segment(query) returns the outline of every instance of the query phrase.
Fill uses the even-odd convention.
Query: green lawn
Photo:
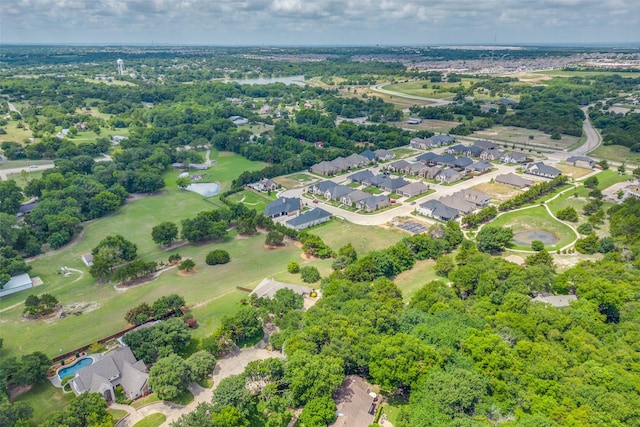
[[[160,413],[156,413],[150,415],[146,417],[134,424],[134,427],[157,427],[163,424],[166,420],[166,415]]]
[[[617,172],[617,168],[606,170],[595,175],[598,179],[598,187],[601,191],[616,183],[622,182],[629,179],[634,178],[630,175],[621,175]]]
[[[416,150],[411,148],[396,148],[391,150],[389,150],[396,154],[397,158],[401,158],[411,156],[420,153]]]
[[[553,234],[558,240],[554,245],[547,245],[547,250],[556,250],[569,244],[576,238],[575,234],[569,227],[553,218],[549,215],[544,207],[540,206],[536,206],[526,209],[507,213],[495,219],[491,224],[492,225],[509,227],[513,229],[514,233],[530,230],[542,230]],[[530,246],[520,246],[514,245],[513,249],[530,249]]]
[[[422,261],[417,261],[414,267],[410,270],[404,271],[394,279],[394,283],[402,290],[404,300],[408,302],[414,294],[426,284],[434,280],[443,279],[436,275],[434,268],[435,264],[435,260],[424,260]]]
[[[108,409],[108,411],[112,416],[114,425],[121,419],[125,417],[128,413],[127,411],[114,409]]]
[[[144,397],[133,402],[131,406],[132,406],[136,409],[148,404],[155,402],[159,402],[160,400],[155,393],[152,393]]]
[[[640,153],[636,153],[632,152],[628,147],[617,145],[602,145],[595,150],[590,152],[589,155],[597,157],[606,159],[612,161],[621,162],[625,162],[633,164],[640,164]]]
[[[321,237],[326,244],[336,251],[341,247],[351,242],[359,255],[365,254],[371,251],[388,247],[401,240],[406,234],[394,228],[388,228],[376,226],[362,226],[352,224],[346,221],[335,220],[310,231]]]
[[[250,208],[254,209],[259,212],[263,211],[269,203],[271,203],[275,198],[275,193],[274,191],[270,197],[267,193],[259,193],[255,191],[251,190],[244,190],[230,196],[229,199],[236,203],[242,203],[246,205]]]
[[[74,398],[74,393],[63,393],[62,389],[54,387],[49,381],[45,382],[34,386],[31,390],[15,398],[17,402],[27,402],[33,409],[33,416],[31,420],[32,424],[39,424],[43,422],[53,413],[64,409]]]

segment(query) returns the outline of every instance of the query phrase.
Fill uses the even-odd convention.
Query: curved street
[[[394,96],[402,98],[418,100],[429,102],[431,103],[430,107],[434,107],[447,105],[452,103],[452,101],[441,99],[424,97],[416,95],[411,95],[389,90],[383,88],[391,83],[384,83],[371,86],[370,85],[370,89],[376,92],[382,93],[387,95]]]

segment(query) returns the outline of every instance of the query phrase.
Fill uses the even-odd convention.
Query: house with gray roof
[[[411,165],[412,164],[407,161],[402,159],[393,162],[387,165],[385,165],[385,169],[390,170],[397,173],[404,173]]]
[[[571,156],[567,158],[566,162],[571,165],[577,167],[590,168],[590,169],[594,167],[596,162],[592,159],[588,157],[584,156]]]
[[[351,169],[361,167],[368,165],[370,161],[367,157],[357,154],[354,153],[345,158],[345,160],[348,164],[348,168]]]
[[[421,204],[420,204],[416,210],[419,214],[440,220],[447,221],[455,219],[459,214],[457,210],[448,206],[437,200],[430,200]]]
[[[351,168],[352,167],[352,163],[344,158],[342,157],[338,157],[333,160],[329,163],[336,169],[337,173],[342,172],[347,170]]]
[[[263,192],[276,191],[280,186],[278,183],[270,179],[264,178],[260,180],[260,181],[248,184],[247,183],[247,187],[251,188],[257,191]]]
[[[115,387],[120,386],[129,399],[135,399],[148,393],[148,375],[146,367],[143,361],[137,361],[129,347],[122,347],[106,354],[89,366],[79,369],[70,383],[73,391],[77,395],[87,392],[98,392],[106,401],[116,401]]]
[[[263,211],[263,215],[272,218],[276,218],[282,216],[291,216],[296,215],[300,212],[302,204],[300,198],[292,198],[280,197],[267,205],[265,210]]]
[[[375,156],[378,161],[387,161],[396,158],[396,154],[391,151],[390,151],[383,149],[378,149],[374,151]]]
[[[473,164],[473,160],[467,157],[461,157],[457,158],[453,161],[451,166],[454,168],[458,169],[463,170],[468,166],[472,164]]]
[[[270,279],[266,278],[261,281],[251,293],[250,295],[255,295],[259,298],[273,298],[279,289],[287,289],[291,290],[296,293],[303,296],[308,295],[314,290],[307,287],[279,282],[272,278]]]
[[[402,178],[387,178],[379,184],[379,188],[390,192],[394,192],[398,189],[410,183],[408,181]]]
[[[382,195],[378,195],[374,196],[371,196],[365,199],[360,201],[357,205],[358,209],[364,210],[367,212],[372,212],[386,207],[390,205],[390,200],[388,196]]]
[[[426,164],[427,165],[434,165],[435,163],[434,159],[438,157],[437,153],[429,152],[428,153],[424,153],[416,157],[416,160]]]
[[[0,289],[0,297],[2,297],[16,293],[25,290],[29,289],[33,287],[33,282],[31,278],[28,273],[24,273],[11,277]]]
[[[376,160],[376,156],[375,152],[369,149],[367,149],[360,153],[360,155],[368,159],[370,163]]]
[[[327,222],[331,219],[331,214],[328,212],[320,208],[315,208],[311,210],[303,213],[285,222],[284,225],[287,227],[298,231],[317,225]]]
[[[442,183],[452,183],[461,180],[463,176],[461,173],[453,169],[443,169],[440,173],[436,175],[435,179]]]
[[[310,171],[317,174],[325,176],[329,176],[335,174],[338,170],[332,163],[325,161],[323,161],[319,163],[312,166],[311,165]]]
[[[520,189],[528,187],[532,185],[534,181],[523,178],[517,174],[511,173],[496,176],[495,182],[498,183],[511,186]]]
[[[454,155],[447,153],[443,153],[445,154],[437,155],[431,161],[431,162],[441,166],[453,167],[453,164],[456,159]]]
[[[37,207],[39,203],[37,200],[32,201],[27,203],[21,204],[16,215],[18,217],[22,217],[31,213],[35,207]]]
[[[351,207],[355,207],[359,201],[363,200],[371,196],[371,194],[360,190],[353,190],[353,191],[344,196],[342,196],[340,200],[343,204]]]
[[[483,150],[494,150],[499,148],[497,144],[491,141],[485,140],[476,140],[473,145],[474,146],[481,148]]]
[[[490,202],[490,196],[482,192],[470,189],[465,189],[460,192],[465,199],[470,202],[479,207],[483,207],[487,206]]]
[[[397,193],[409,198],[417,196],[428,192],[429,188],[427,185],[422,182],[413,182],[397,189],[396,191]]]
[[[416,163],[411,163],[409,167],[405,169],[406,171],[405,173],[410,175],[417,176],[418,176],[423,169],[427,168],[427,167],[424,163],[420,162],[414,162]]]
[[[448,153],[456,155],[469,155],[468,147],[462,144],[457,144],[455,145],[450,147],[445,151]]]
[[[554,178],[562,174],[560,170],[553,167],[545,164],[542,162],[537,162],[535,163],[530,163],[524,168],[524,172],[528,174],[545,177],[546,178]]]
[[[353,182],[361,183],[365,180],[374,176],[374,173],[369,169],[365,169],[360,171],[359,171],[352,174],[347,177],[347,179]]]
[[[364,185],[379,187],[382,182],[387,178],[385,175],[379,174],[363,180],[362,183]]]
[[[334,187],[339,184],[329,180],[326,180],[312,185],[307,188],[307,192],[316,195],[324,195],[326,191]]]
[[[429,138],[426,140],[430,141],[432,146],[436,147],[440,147],[444,145],[448,145],[454,143],[455,139],[452,137],[448,135],[444,135],[440,134],[442,135],[435,135]]]
[[[338,201],[344,196],[348,194],[354,190],[346,185],[337,185],[330,189],[325,192],[324,196],[327,200],[331,200]]]
[[[424,150],[432,148],[432,142],[430,141],[426,138],[416,138],[418,137],[410,139],[410,144],[409,144],[411,148],[419,149],[423,149]]]
[[[442,172],[443,169],[437,166],[429,166],[425,169],[421,170],[419,174],[420,178],[432,179],[436,179],[437,175]]]
[[[514,152],[506,152],[508,153],[503,153],[500,158],[500,161],[503,163],[512,164],[516,164],[523,163],[527,161],[527,157],[524,153]]]
[[[493,169],[493,165],[486,161],[482,160],[471,164],[466,167],[465,166],[465,171],[469,172],[482,173],[489,171]]]
[[[464,196],[459,192],[446,196],[444,196],[439,199],[441,203],[460,212],[460,213],[465,215],[477,210],[478,207],[474,204],[466,200]]]

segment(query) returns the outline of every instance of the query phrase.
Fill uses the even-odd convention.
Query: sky
[[[611,44],[640,42],[640,0],[280,0],[0,0],[0,44],[21,43],[124,44],[281,45],[427,45],[452,44]]]

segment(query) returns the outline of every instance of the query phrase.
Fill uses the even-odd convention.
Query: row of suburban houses
[[[395,153],[382,149],[373,151],[366,150],[359,154],[352,154],[347,157],[339,157],[330,161],[324,161],[310,167],[310,171],[317,174],[325,176],[329,176],[342,173],[346,171],[363,167],[377,161],[387,161],[396,157]]]
[[[476,210],[488,205],[490,201],[490,197],[486,194],[475,190],[466,189],[438,199],[433,199],[423,203],[418,206],[417,211],[419,214],[443,221],[453,220],[460,215],[466,215]]]

